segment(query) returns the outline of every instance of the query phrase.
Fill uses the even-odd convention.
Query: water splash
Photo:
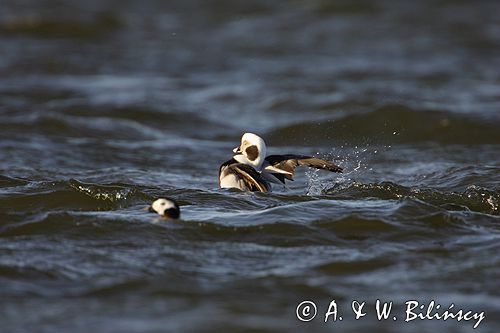
[[[119,202],[128,200],[138,193],[136,189],[133,188],[115,185],[104,185],[84,183],[74,179],[69,180],[69,186],[74,189],[81,193],[85,194],[94,199],[111,202]]]

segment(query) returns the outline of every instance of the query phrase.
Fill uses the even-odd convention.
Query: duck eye
[[[162,202],[161,205],[164,206],[165,204],[165,202]]]

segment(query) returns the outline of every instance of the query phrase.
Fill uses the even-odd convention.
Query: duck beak
[[[142,209],[145,211],[149,211],[147,212],[155,213],[154,208],[153,210],[152,206],[147,206]]]
[[[240,152],[241,154],[241,150],[239,146],[233,149],[233,153],[239,154]]]

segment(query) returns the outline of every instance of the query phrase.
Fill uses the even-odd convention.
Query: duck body
[[[285,184],[285,180],[289,180],[293,181],[296,166],[306,166],[333,172],[342,172],[342,168],[334,164],[318,158],[304,155],[289,154],[283,155],[272,155],[266,156],[266,152],[267,148],[263,139],[257,135],[252,133],[246,133],[242,136],[240,146],[232,150],[236,155],[231,159],[223,163],[219,169],[219,184],[221,188],[237,188],[246,191],[252,191],[267,192],[271,191],[271,183]]]

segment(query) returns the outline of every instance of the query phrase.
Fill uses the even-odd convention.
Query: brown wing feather
[[[269,188],[267,183],[256,170],[252,167],[248,165],[241,163],[237,163],[239,164],[234,164],[230,166],[233,172],[239,176],[243,181],[246,187],[251,191],[269,192]]]
[[[342,168],[336,165],[321,159],[313,157],[302,155],[298,155],[289,154],[285,155],[271,155],[266,157],[265,160],[272,166],[290,173],[292,175],[294,175],[296,166],[306,166],[329,171],[334,172],[342,172]],[[292,177],[284,174],[284,178],[291,179]]]

